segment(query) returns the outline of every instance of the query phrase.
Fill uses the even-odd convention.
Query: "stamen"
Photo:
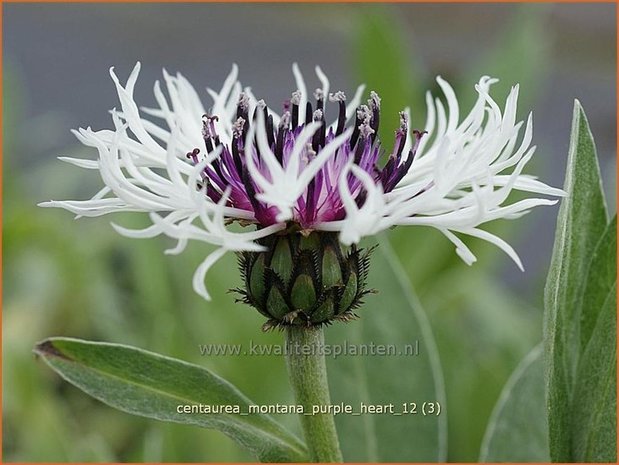
[[[273,123],[273,119],[272,115],[269,115],[267,105],[263,99],[261,99],[256,103],[256,107],[253,120],[256,121],[257,117],[259,111],[262,110],[263,112],[266,133],[269,147],[273,147],[275,142],[274,135]]]
[[[313,222],[315,213],[315,192],[316,178],[312,178],[308,185],[306,198],[305,209],[305,222],[309,223]]]
[[[350,146],[354,147],[357,142],[359,138],[359,130],[363,124],[369,125],[372,118],[372,113],[367,105],[359,105],[359,108],[357,108],[357,113],[355,121],[355,129],[353,129],[352,137],[350,135]]]
[[[213,152],[213,144],[211,140],[212,136],[211,126],[210,123],[209,116],[205,114],[203,117],[203,123],[202,134],[206,149],[207,153]]]
[[[236,121],[233,123],[232,128],[233,138],[236,139],[241,139],[243,135],[244,130],[244,126],[246,121],[243,117],[238,117]]]
[[[305,112],[306,118],[305,125],[307,125],[311,123],[313,112],[312,106],[310,102],[308,101],[306,104],[306,114]]]
[[[226,179],[222,172],[221,167],[220,159],[215,159],[211,164],[219,178],[223,180]]]
[[[307,164],[308,163],[315,157],[317,153],[314,149],[312,144],[308,143],[307,145],[306,143],[306,150],[303,154],[302,156],[302,160]]]
[[[341,91],[337,91],[336,93],[329,93],[329,101],[334,102],[342,102],[346,100],[345,92]]]
[[[210,125],[209,127],[209,116],[208,114],[204,114],[202,115],[203,123],[202,134],[203,138],[208,138],[210,139],[212,137]]]
[[[338,102],[339,108],[338,122],[336,130],[336,137],[343,133],[346,121],[346,105],[345,103],[346,97],[343,91],[339,91],[334,94],[332,93],[329,94],[329,100],[332,102]]]
[[[355,119],[355,123],[351,137],[350,142],[350,146],[351,148],[355,146],[358,140],[359,134],[359,127],[363,121],[363,114],[361,111],[361,107],[359,107],[356,112]]]
[[[322,130],[325,126],[323,120],[323,114],[322,110],[318,109],[313,113],[313,118],[314,122],[322,122],[321,127],[314,134],[312,138],[312,144],[313,150],[317,152],[321,148],[321,139],[323,139],[322,134]],[[323,141],[322,145],[324,145]]]
[[[378,131],[380,120],[380,108],[381,100],[377,93],[371,90],[370,94],[370,98],[368,101],[368,105],[371,110],[372,117],[370,124],[375,132],[372,136],[372,142],[374,142],[376,135]]]
[[[243,164],[241,160],[240,150],[239,149],[239,145],[242,144],[243,138],[235,139],[231,145],[232,154],[235,167],[239,177],[243,170]]]
[[[266,122],[266,127],[268,143],[270,147],[274,147],[275,143],[274,126],[273,117],[272,115],[268,115]],[[265,106],[265,113],[267,113],[267,110]]]
[[[358,139],[355,150],[354,162],[358,165],[361,160],[362,157],[365,150],[367,139],[367,137],[358,137]],[[357,129],[357,136],[359,136],[360,131],[361,127],[366,126],[368,126],[362,124],[355,128],[356,131]]]
[[[217,203],[221,200],[222,194],[216,190],[213,186],[211,182],[208,182],[206,192],[208,197],[216,203]],[[232,200],[229,200],[229,203],[232,204]]]
[[[361,123],[369,124],[371,120],[372,116],[372,112],[371,111],[367,105],[360,105],[358,109],[356,114],[358,119]]]
[[[376,110],[380,110],[381,99],[375,91],[371,91],[370,94],[370,98],[368,101],[368,106],[373,110],[378,109]]]
[[[408,153],[406,161],[395,168],[395,172],[389,174],[389,178],[382,180],[385,192],[389,192],[394,189],[403,177],[407,174],[411,167],[416,155],[418,146],[421,139],[427,132],[423,131],[414,130],[412,131],[415,136],[415,145]]]
[[[256,192],[254,187],[252,183],[252,179],[246,166],[241,173],[241,179],[246,191],[247,197],[251,204],[254,211],[254,214],[259,221],[263,210],[262,206],[256,198]]]
[[[314,96],[317,102],[317,109],[322,110],[324,109],[324,93],[322,89],[318,88],[314,91]]]
[[[292,93],[291,101],[290,99],[291,104],[296,105],[300,105],[302,94],[300,90],[297,90]]]
[[[301,92],[298,90],[294,92],[293,91],[292,96],[290,101],[292,105],[292,129],[294,129],[298,126],[299,120],[298,122],[299,114],[299,107],[301,99]]]
[[[243,166],[241,159],[241,153],[243,149],[245,126],[247,123],[243,118],[239,118],[234,125],[238,124],[241,129],[240,133],[238,137],[235,136],[231,144],[231,148],[233,159],[237,173],[239,177],[242,172]],[[234,134],[234,128],[233,131]]]
[[[366,138],[371,136],[375,134],[375,130],[371,127],[369,123],[362,123],[359,127],[360,136],[363,138]]]
[[[275,155],[281,165],[283,162],[283,156],[284,138],[287,130],[289,130],[291,116],[289,111],[285,111],[281,118],[278,129],[277,138],[275,146]]]
[[[400,118],[400,127],[395,131],[396,135],[396,139],[397,147],[396,152],[392,156],[396,158],[396,159],[400,159],[406,142],[406,138],[408,130],[408,115],[403,111],[399,112]]]
[[[216,134],[215,124],[213,124],[219,120],[219,117],[216,115],[212,115],[204,114],[203,117],[205,120],[203,123],[203,137],[211,137],[214,141],[215,147],[221,144],[217,132]]]
[[[237,105],[237,118],[242,117],[246,120],[248,119],[249,102],[249,98],[245,92],[241,92],[239,96],[239,97]]]
[[[288,129],[290,125],[290,122],[291,116],[289,111],[285,111],[280,118],[279,129]]]
[[[262,100],[257,101],[252,116],[252,124],[256,125],[258,117],[260,111],[266,112],[266,103]],[[259,145],[257,141],[259,136],[255,132],[252,143],[255,148],[259,160],[262,158],[260,149]],[[265,125],[266,127],[266,120]]]
[[[186,155],[186,158],[191,159],[194,163],[195,164],[199,164],[198,155],[200,153],[200,149],[198,148],[194,148],[190,153],[189,151]]]
[[[400,121],[400,128],[404,131],[408,131],[408,124],[409,122],[408,115],[405,111],[401,111],[400,113],[399,111]]]

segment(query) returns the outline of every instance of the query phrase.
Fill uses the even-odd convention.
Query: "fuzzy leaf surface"
[[[125,345],[92,342],[68,338],[52,338],[37,344],[35,351],[49,366],[66,380],[91,396],[115,408],[131,414],[159,420],[186,424],[215,429],[227,435],[254,454],[262,462],[292,462],[307,461],[306,448],[302,442],[282,427],[269,416],[261,414],[251,414],[244,416],[230,413],[214,414],[184,414],[176,412],[179,405],[239,405],[241,412],[246,412],[253,402],[228,382],[202,367]]]
[[[558,216],[552,260],[545,288],[545,303],[544,332],[549,423],[550,456],[553,461],[566,462],[571,461],[571,409],[575,376],[578,362],[580,345],[580,303],[591,258],[599,241],[607,226],[607,213],[594,141],[584,112],[580,103],[575,101],[568,163],[564,190],[569,194],[562,202]]]
[[[481,449],[480,462],[549,462],[547,419],[545,405],[543,351],[541,343],[531,351],[520,363],[507,382],[491,416]]]

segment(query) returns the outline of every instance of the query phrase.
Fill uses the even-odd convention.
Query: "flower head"
[[[98,150],[97,160],[61,157],[64,161],[99,172],[105,186],[88,201],[47,201],[40,205],[66,208],[79,216],[94,216],[123,211],[148,212],[153,225],[139,231],[113,225],[118,232],[129,237],[146,238],[164,234],[179,241],[168,253],[180,253],[191,239],[207,242],[217,247],[197,269],[193,282],[196,292],[209,299],[204,282],[206,272],[227,250],[250,254],[266,250],[269,236],[300,233],[308,237],[314,230],[336,234],[343,245],[355,245],[362,238],[398,225],[430,226],[439,230],[456,246],[457,253],[468,265],[477,260],[458,235],[476,236],[500,247],[522,268],[518,255],[506,242],[479,227],[498,218],[514,219],[528,212],[532,207],[555,204],[557,200],[532,197],[509,204],[506,200],[512,190],[557,197],[565,194],[522,172],[536,149],[532,145],[532,116],[525,123],[516,120],[518,86],[513,87],[502,110],[488,93],[495,80],[483,76],[475,88],[479,97],[468,115],[462,119],[455,93],[445,80],[436,78],[446,101],[427,95],[427,120],[421,130],[411,130],[409,109],[402,111],[392,147],[385,150],[378,136],[381,100],[375,92],[362,104],[363,85],[349,101],[343,91],[330,92],[329,81],[318,66],[315,70],[321,85],[310,95],[297,65],[292,66],[297,87],[277,112],[239,83],[235,65],[219,92],[207,89],[213,101],[207,112],[197,92],[182,75],[171,76],[164,70],[165,95],[159,82],[153,87],[158,108],[139,108],[132,96],[140,69],[139,62],[123,87],[112,68],[110,72],[120,98],[120,110],[112,110],[113,129],[95,131],[90,128],[73,131],[81,142]],[[240,230],[230,227],[233,221],[251,229]]]

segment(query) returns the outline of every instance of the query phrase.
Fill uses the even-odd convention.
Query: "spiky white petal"
[[[97,159],[60,158],[64,161],[85,169],[98,170],[105,186],[89,200],[43,202],[40,206],[65,208],[79,216],[97,216],[117,212],[147,212],[153,224],[139,231],[112,224],[120,234],[135,238],[151,238],[162,234],[177,240],[177,244],[165,253],[180,254],[192,239],[216,246],[194,273],[193,285],[197,294],[209,299],[203,279],[211,266],[228,251],[259,251],[263,248],[255,241],[282,230],[294,216],[297,203],[320,172],[325,190],[317,196],[321,203],[334,192],[339,194],[344,217],[316,224],[315,229],[339,232],[341,242],[348,245],[396,225],[428,226],[439,230],[455,245],[457,254],[469,265],[477,259],[459,236],[468,235],[488,241],[503,250],[522,268],[516,252],[503,240],[481,229],[484,224],[495,219],[514,219],[541,205],[553,205],[557,200],[529,198],[510,204],[506,202],[513,190],[560,198],[564,193],[522,172],[534,154],[531,114],[524,123],[516,120],[518,86],[513,87],[502,109],[489,95],[490,86],[497,81],[484,75],[475,87],[478,97],[470,112],[462,119],[455,91],[439,76],[437,82],[444,96],[444,101],[427,93],[427,118],[424,129],[429,133],[418,142],[415,158],[408,172],[389,193],[370,175],[371,171],[354,164],[352,159],[335,154],[349,143],[354,127],[330,139],[316,153],[312,149],[312,139],[320,127],[320,121],[308,123],[296,137],[282,164],[268,142],[263,111],[256,111],[256,123],[250,125],[244,141],[246,168],[256,189],[256,199],[276,211],[276,223],[248,232],[234,232],[226,226],[228,218],[256,222],[255,212],[231,206],[229,188],[223,191],[219,202],[211,201],[202,184],[205,167],[211,167],[221,155],[221,145],[193,166],[184,156],[197,147],[203,147],[202,118],[206,110],[197,92],[181,74],[172,75],[164,70],[163,81],[154,83],[154,93],[158,108],[138,108],[133,95],[140,68],[138,62],[123,87],[112,68],[110,73],[119,97],[120,109],[110,111],[115,129],[95,131],[90,128],[73,131],[80,142],[97,150]],[[251,116],[261,105],[249,87],[243,87],[238,80],[238,67],[234,65],[219,91],[206,89],[212,100],[209,116],[218,116],[217,135],[225,147],[239,135],[237,107],[240,98]],[[305,121],[307,86],[296,62],[292,67],[297,90],[294,95],[299,121]],[[346,119],[354,119],[366,86],[360,86],[346,107]],[[329,80],[319,66],[314,70],[320,83],[319,95],[326,99],[330,90]],[[404,147],[403,162],[414,145],[409,132]],[[277,128],[280,122],[280,116],[269,108],[268,113]],[[335,132],[336,122],[328,123],[329,131]],[[410,122],[410,108],[403,111]],[[289,122],[290,114],[286,113],[283,121]],[[144,118],[144,113],[159,122]]]

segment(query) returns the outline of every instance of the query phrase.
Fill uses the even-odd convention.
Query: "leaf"
[[[595,146],[585,114],[579,102],[575,101],[572,130],[565,185],[568,197],[563,200],[558,216],[553,255],[545,289],[545,307],[544,336],[546,359],[546,373],[549,416],[549,435],[551,460],[563,462],[570,461],[570,408],[574,378],[579,352],[579,334],[580,318],[578,305],[583,290],[589,262],[597,244],[607,225],[607,216]]]
[[[485,436],[481,447],[480,462],[549,462],[547,421],[545,403],[544,380],[543,347],[540,343],[520,363],[506,383],[489,421]]]
[[[600,240],[591,259],[587,276],[586,284],[581,300],[581,330],[580,334],[581,353],[572,403],[572,453],[575,460],[586,462],[607,461],[613,463],[616,459],[616,303],[616,233],[616,215]]]
[[[449,409],[449,447],[448,456],[451,461],[474,462],[479,459],[480,447],[486,431],[488,421],[498,398],[515,367],[542,337],[542,312],[521,299],[517,299],[506,287],[506,283],[501,281],[499,275],[490,271],[454,267],[435,278],[431,286],[424,288],[423,303],[430,320],[441,357]]]
[[[383,235],[380,245],[371,258],[369,286],[378,290],[378,295],[367,298],[367,302],[358,312],[362,318],[348,325],[334,325],[326,334],[330,344],[370,351],[370,345],[396,351],[396,355],[345,355],[329,358],[327,362],[333,403],[342,402],[353,405],[355,412],[360,412],[360,404],[378,405],[393,404],[394,412],[402,412],[404,403],[416,402],[418,413],[398,415],[384,414],[340,415],[335,418],[345,461],[396,462],[445,461],[447,431],[445,395],[439,357],[427,319],[407,280],[404,272],[387,239]],[[421,411],[423,402],[438,402],[443,410],[439,416],[424,416]],[[415,346],[418,340],[419,354],[413,356],[401,354]]]
[[[617,231],[616,216],[614,216],[596,247],[588,269],[585,287],[580,302],[579,314],[581,315],[580,336],[580,354],[585,351],[597,321],[598,316],[613,286],[617,280]]]
[[[228,382],[199,366],[124,345],[91,342],[68,338],[52,338],[39,343],[34,352],[43,358],[47,364],[65,379],[96,399],[125,412],[154,419],[217,429],[254,453],[261,461],[274,462],[292,462],[307,461],[307,452],[302,442],[284,429],[269,416],[260,414],[241,415],[237,414],[182,414],[177,412],[178,405],[238,405],[243,413],[247,411],[252,402]]]
[[[580,362],[576,382],[572,413],[572,444],[573,460],[580,462],[616,462],[616,410],[616,285],[616,281],[612,286],[601,309],[594,329]]]

